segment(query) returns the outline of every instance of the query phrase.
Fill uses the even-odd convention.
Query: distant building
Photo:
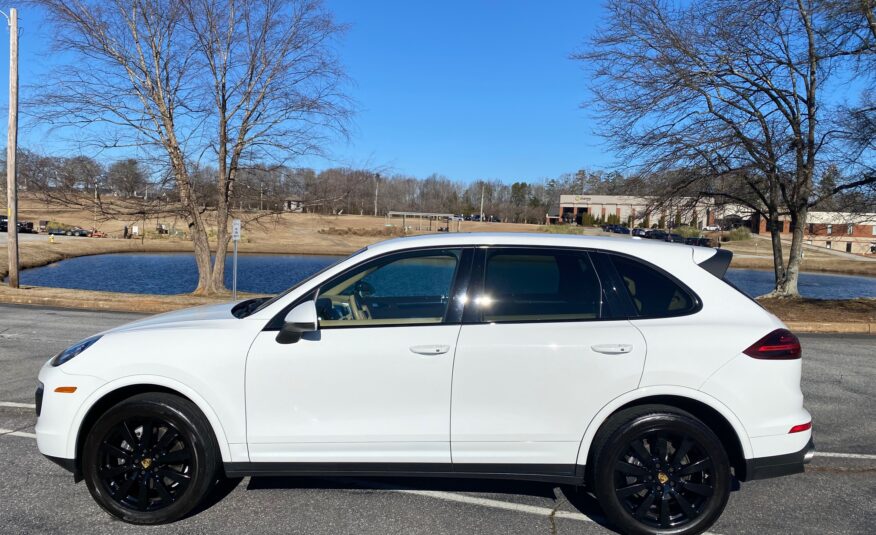
[[[807,221],[803,229],[805,243],[807,244],[850,253],[867,255],[876,254],[876,213],[822,212],[815,211],[807,213]],[[759,234],[769,234],[767,220],[755,214],[752,218],[752,231]],[[789,240],[793,229],[789,217],[781,217],[779,222],[781,226],[780,234],[788,235]]]
[[[613,221],[617,224],[627,224],[631,226],[652,226],[657,224],[662,217],[667,225],[672,225],[679,217],[684,225],[695,224],[700,227],[715,223],[714,204],[709,200],[703,199],[697,200],[680,197],[674,207],[666,206],[656,209],[649,209],[650,199],[644,197],[612,195],[561,195],[556,215],[548,215],[547,220],[549,224],[562,223],[583,225],[589,222],[606,222]]]
[[[304,205],[304,200],[297,198],[286,198],[283,202],[283,208],[285,211],[296,212],[302,212]]]
[[[810,244],[857,254],[876,254],[876,213],[864,213],[858,214],[842,212],[809,212],[807,219],[807,225],[804,231],[806,242]]]

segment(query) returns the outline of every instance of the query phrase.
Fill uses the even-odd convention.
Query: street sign
[[[232,231],[231,238],[233,242],[233,256],[232,279],[232,299],[237,301],[237,290],[238,248],[238,241],[240,240],[241,230],[241,221],[238,219],[232,219]]]

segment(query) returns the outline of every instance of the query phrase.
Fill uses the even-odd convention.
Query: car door
[[[363,263],[323,284],[309,298],[316,297],[319,320],[318,331],[306,334],[295,343],[281,344],[276,340],[277,332],[268,330],[260,333],[250,348],[247,364],[247,436],[251,462],[388,463],[450,463],[449,424],[451,375],[463,301],[453,297],[463,292],[473,251],[457,248],[420,250],[396,253]]]
[[[470,288],[473,306],[467,308],[456,351],[453,380],[451,437],[454,471],[484,470],[483,464],[516,465],[503,471],[568,473],[574,471],[579,444],[590,421],[608,401],[638,386],[647,352],[643,336],[625,319],[612,320],[610,284],[601,280],[589,253],[577,249],[492,247],[481,250]]]

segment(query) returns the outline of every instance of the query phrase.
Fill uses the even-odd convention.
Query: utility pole
[[[10,31],[9,111],[8,116],[7,165],[7,201],[8,217],[7,230],[9,273],[9,287],[14,288],[19,288],[19,250],[18,246],[16,164],[18,115],[18,33],[17,10],[12,8],[7,18]]]
[[[374,216],[376,217],[378,214],[378,204],[379,184],[380,174],[376,172],[374,178],[375,184],[374,207]]]
[[[484,220],[484,212],[483,208],[484,204],[484,198],[485,184],[482,183],[481,199],[480,204],[480,221],[483,222]]]

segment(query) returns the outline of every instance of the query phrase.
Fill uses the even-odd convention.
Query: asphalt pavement
[[[73,485],[72,476],[39,455],[33,435],[35,419],[32,403],[38,369],[49,357],[80,338],[141,317],[133,314],[64,310],[0,305],[0,533],[212,533],[217,532],[331,534],[452,534],[607,533],[598,504],[586,494],[548,484],[518,482],[426,479],[248,478],[231,482],[220,489],[197,514],[167,527],[139,528],[122,523],[103,513],[92,500],[84,484]],[[793,534],[876,533],[876,355],[876,337],[845,335],[803,335],[804,359],[803,386],[807,407],[814,416],[815,439],[819,452],[805,474],[776,479],[742,483],[711,533]]]

